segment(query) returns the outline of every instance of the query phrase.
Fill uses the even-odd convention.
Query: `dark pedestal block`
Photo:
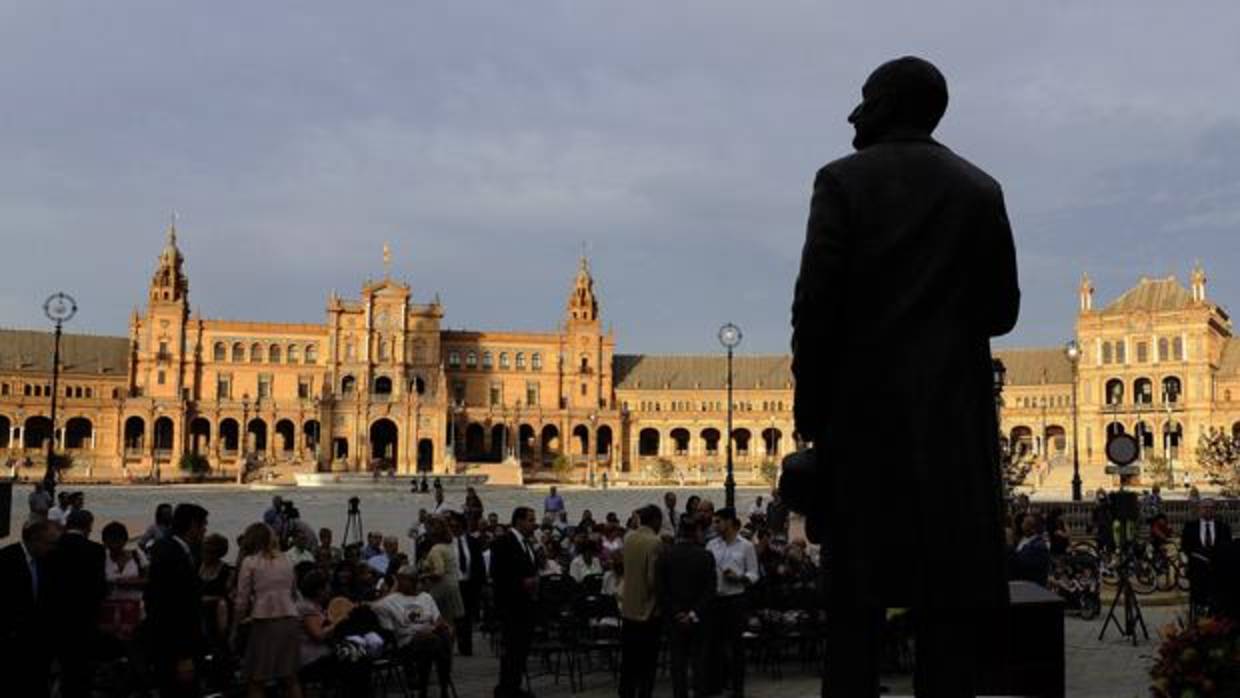
[[[1065,694],[1064,633],[1064,609],[1062,600],[1055,594],[1030,582],[1010,582],[1011,603],[1005,618],[996,619],[1002,627],[995,627],[995,637],[1004,637],[1005,641],[985,650],[980,679],[979,693],[984,695],[1025,696],[1044,698],[1062,698]]]

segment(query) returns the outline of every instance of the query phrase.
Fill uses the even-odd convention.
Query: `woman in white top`
[[[596,545],[594,541],[586,539],[579,547],[579,553],[570,564],[570,575],[578,584],[586,577],[592,575],[603,575],[603,569],[601,563],[596,554]]]
[[[146,561],[138,550],[126,548],[129,536],[126,527],[118,522],[111,522],[102,529],[101,537],[106,550],[104,562],[108,592],[104,602],[104,627],[100,628],[107,634],[122,641],[131,639],[143,615],[143,590],[146,585],[145,569]]]

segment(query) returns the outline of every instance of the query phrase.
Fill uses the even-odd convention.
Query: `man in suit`
[[[620,698],[650,698],[653,690],[661,627],[659,619],[656,566],[662,543],[658,533],[662,524],[662,512],[656,505],[647,505],[636,512],[640,524],[638,528],[626,534],[621,552],[624,566],[624,581],[621,606],[622,624],[622,658],[619,693]]]
[[[6,690],[13,696],[48,697],[53,633],[56,629],[50,616],[52,597],[48,559],[56,546],[61,532],[58,525],[46,519],[39,519],[29,523],[22,529],[21,540],[0,549],[0,673]]]
[[[466,516],[459,512],[452,512],[450,519],[451,528],[455,541],[459,571],[459,587],[465,607],[465,614],[456,620],[456,634],[459,653],[463,656],[472,656],[473,629],[479,610],[479,599],[486,576],[486,570],[480,542],[475,537],[468,535]]]
[[[823,488],[820,512],[833,565],[828,603],[832,615],[823,688],[832,696],[866,697],[878,694],[879,630],[886,606],[915,607],[917,619],[916,695],[973,696],[977,644],[989,640],[973,623],[1008,605],[990,339],[1009,332],[1017,320],[1019,301],[1014,245],[998,182],[930,137],[947,108],[947,82],[933,64],[908,56],[881,65],[864,83],[861,103],[850,115],[857,152],[827,165],[817,172],[792,312],[795,427],[801,438],[815,443]],[[884,492],[883,517],[873,516],[872,492]]]
[[[490,564],[496,607],[501,623],[502,650],[498,685],[494,689],[494,698],[532,698],[532,694],[520,687],[530,647],[538,578],[535,554],[529,539],[537,526],[534,510],[528,507],[517,507],[513,512],[510,530],[492,542]]]
[[[659,606],[668,626],[673,694],[674,698],[689,698],[687,670],[692,665],[694,696],[707,695],[706,630],[707,611],[714,597],[716,582],[715,558],[703,547],[702,528],[693,519],[684,519],[679,527],[675,544],[664,550],[657,563],[657,587],[659,594]]]
[[[1200,501],[1198,508],[1198,518],[1185,523],[1181,538],[1181,550],[1189,558],[1190,600],[1193,607],[1213,605],[1215,564],[1219,551],[1226,549],[1232,540],[1232,532],[1228,522],[1216,519],[1216,501],[1208,498]]]
[[[74,509],[67,515],[65,532],[60,538],[57,548],[49,558],[53,611],[56,622],[56,653],[60,660],[62,670],[61,695],[70,698],[90,696],[92,675],[91,664],[98,639],[97,632],[100,606],[107,594],[105,567],[106,552],[103,545],[89,539],[93,526],[93,515],[88,510]]]
[[[174,509],[170,535],[157,540],[152,546],[147,588],[145,592],[146,612],[161,698],[169,698],[198,695],[198,672],[196,666],[205,645],[202,629],[203,609],[201,588],[198,572],[198,550],[206,533],[208,513],[202,506],[182,503]]]

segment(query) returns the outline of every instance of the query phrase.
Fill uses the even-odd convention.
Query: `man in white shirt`
[[[663,524],[659,534],[665,538],[674,538],[678,529],[680,521],[680,514],[677,510],[677,497],[675,492],[669,491],[664,494]]]
[[[399,652],[417,665],[418,695],[426,695],[430,665],[434,662],[441,689],[441,695],[445,695],[450,675],[450,648],[447,641],[447,624],[442,618],[435,602],[429,594],[418,590],[416,568],[408,565],[396,572],[396,585],[386,596],[370,604],[383,628],[394,636]]]
[[[739,535],[740,523],[733,508],[726,507],[714,512],[713,527],[718,535],[705,546],[715,559],[717,578],[716,596],[712,606],[709,658],[709,666],[729,666],[729,672],[712,672],[709,683],[709,695],[721,692],[725,673],[730,674],[732,696],[737,697],[743,696],[744,652],[742,636],[747,620],[747,601],[745,591],[759,580],[758,562],[754,545]]]
[[[47,513],[48,520],[55,522],[63,526],[68,514],[72,507],[70,501],[70,493],[63,491],[57,495],[57,506],[51,508]]]
[[[452,507],[445,502],[443,490],[442,488],[436,488],[434,491],[434,498],[435,504],[431,512],[434,515],[439,515],[453,511]]]
[[[387,536],[382,539],[382,552],[366,560],[366,564],[374,570],[378,575],[386,575],[393,559],[399,554],[399,542],[397,538],[393,536]]]

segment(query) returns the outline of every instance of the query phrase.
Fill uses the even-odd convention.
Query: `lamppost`
[[[43,485],[50,496],[54,496],[56,477],[54,459],[54,453],[56,437],[58,383],[60,359],[60,344],[63,323],[67,322],[76,314],[77,308],[76,303],[72,297],[62,292],[58,292],[48,297],[45,302],[43,308],[48,319],[55,323],[54,341],[52,390],[50,407],[51,437],[48,442],[46,452],[46,468]]]
[[[248,421],[249,397],[248,392],[242,395],[243,417],[239,436],[240,440],[240,455],[237,470],[237,484],[243,484],[246,473],[249,464],[248,459],[248,436],[249,434]]]
[[[1173,461],[1171,451],[1172,429],[1172,407],[1177,395],[1172,384],[1164,383],[1163,400],[1167,416],[1167,420],[1165,428],[1165,454],[1167,463],[1168,477],[1172,487],[1174,487]]]
[[[1078,433],[1079,410],[1078,405],[1078,386],[1080,351],[1078,343],[1074,340],[1070,340],[1065,346],[1065,353],[1072,367],[1072,409],[1073,431],[1073,466],[1072,495],[1073,501],[1082,501],[1082,482],[1080,476]]]
[[[590,412],[589,419],[591,426],[590,434],[587,435],[586,444],[589,486],[592,489],[595,485],[595,460],[591,440],[597,439],[596,428],[598,417],[596,413]]]
[[[718,338],[727,351],[727,424],[725,498],[726,507],[735,507],[735,484],[733,467],[733,356],[735,347],[740,343],[742,336],[740,328],[729,322],[721,327],[718,334]]]
[[[521,400],[517,400],[514,406],[514,445],[515,458],[519,466],[521,463],[521,447],[522,443],[520,419],[521,404]]]

